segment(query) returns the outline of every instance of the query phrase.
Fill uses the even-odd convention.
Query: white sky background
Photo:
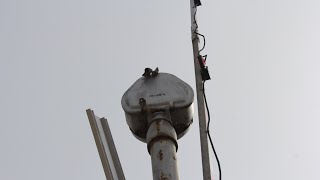
[[[152,179],[150,158],[145,144],[135,139],[128,129],[120,103],[123,93],[140,77],[145,67],[159,67],[160,71],[174,74],[188,83],[195,89],[190,28],[189,1],[157,1],[135,0],[111,1],[57,0],[53,1],[43,0],[0,0],[0,80],[1,84],[0,103],[1,114],[0,137],[0,179],[7,180],[40,180],[75,179],[79,180],[104,179],[103,171],[85,111],[89,107],[99,116],[108,118],[125,174],[128,180]],[[198,21],[200,33],[205,34],[207,43],[204,53],[208,55],[207,64],[210,70],[212,79],[206,83],[206,92],[213,120],[211,129],[222,166],[224,180],[303,180],[319,180],[320,146],[319,142],[320,132],[320,82],[320,0],[246,0],[210,1],[206,0],[198,10]],[[190,131],[179,142],[178,154],[180,179],[186,180],[202,179],[202,173],[198,132],[198,119],[196,115]],[[217,176],[218,171],[214,164],[213,175]]]

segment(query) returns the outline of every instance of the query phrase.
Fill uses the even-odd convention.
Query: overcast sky
[[[73,180],[101,180],[105,178],[94,140],[85,111],[88,108],[92,108],[98,116],[108,118],[126,178],[130,180],[152,179],[150,158],[146,145],[133,137],[126,123],[120,101],[123,94],[142,74],[145,67],[159,67],[160,71],[171,73],[188,83],[195,89],[191,38],[189,1],[155,0],[122,0],[118,1],[102,0],[0,0],[0,80],[1,84],[0,103],[1,120],[0,131],[0,179],[5,180]],[[320,155],[319,132],[320,122],[320,0],[217,0],[213,1],[202,0],[203,6],[198,8],[198,19],[199,31],[206,36],[206,47],[203,53],[208,55],[207,63],[213,80],[207,82],[206,91],[212,118],[211,131],[221,163],[224,180],[319,180]],[[198,119],[195,115],[193,124],[188,133],[179,141],[178,159],[180,180],[197,180],[202,178],[202,173],[198,127]],[[217,177],[218,172],[213,158],[213,175]]]

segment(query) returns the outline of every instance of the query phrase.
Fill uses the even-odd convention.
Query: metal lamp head
[[[135,137],[144,142],[146,142],[146,136],[151,118],[150,118],[153,113],[158,112],[165,111],[170,118],[171,123],[177,134],[178,138],[181,138],[187,131],[190,125],[193,121],[193,104],[194,94],[192,89],[189,85],[172,74],[164,73],[158,73],[157,71],[156,75],[145,76],[138,79],[124,94],[121,101],[122,106],[125,113],[127,123],[130,129],[135,136]]]

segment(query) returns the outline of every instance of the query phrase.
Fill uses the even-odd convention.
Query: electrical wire
[[[220,162],[214,146],[209,129],[210,129],[210,123],[211,121],[209,109],[207,102],[205,91],[205,80],[203,80],[202,83],[202,87],[203,95],[207,112],[208,119],[206,132],[207,132],[208,137],[213,151],[216,159],[219,171],[219,180],[223,179],[222,178],[222,175]],[[203,45],[203,47],[198,51],[198,55],[200,55],[200,52],[204,49],[206,45],[205,36],[199,33],[198,32],[198,26],[196,18],[197,8],[197,6],[192,7],[195,9],[194,16],[194,20],[195,28],[193,32],[193,33],[202,37],[204,42]],[[206,62],[207,55],[205,55],[205,60]],[[195,36],[195,38],[198,38],[198,36]]]
[[[198,54],[200,54],[200,52],[204,49],[206,44],[205,37],[205,36],[197,32],[194,33],[203,37],[203,39],[204,43],[202,48],[199,50]]]
[[[196,33],[198,28],[198,25],[196,19],[197,10],[197,6],[192,7],[195,9],[194,16],[194,22],[192,23],[194,23],[196,28],[195,28],[194,32]]]
[[[211,119],[210,118],[210,114],[207,102],[205,91],[205,81],[202,82],[202,87],[203,95],[204,99],[207,112],[208,119],[207,126],[207,132],[210,142],[212,148],[216,159],[219,171],[219,180],[223,179],[222,178],[221,167],[219,159],[214,146],[213,143],[210,133],[209,129],[210,127],[210,123]]]
[[[198,32],[198,26],[196,18],[197,10],[197,6],[192,7],[195,9],[194,14],[194,22],[193,23],[195,24],[195,28],[193,33],[197,35],[198,35],[202,36],[204,43],[203,48],[202,46],[201,50],[199,50],[198,54],[200,54],[200,52],[204,49],[206,44],[205,37],[205,36],[199,33]]]

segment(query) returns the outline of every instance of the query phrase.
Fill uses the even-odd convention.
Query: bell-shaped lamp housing
[[[171,122],[177,134],[178,138],[181,138],[187,131],[193,120],[193,107],[194,93],[192,89],[189,85],[172,74],[164,73],[160,73],[153,77],[141,77],[125,92],[122,98],[121,103],[124,110],[127,123],[134,136],[143,142],[146,142],[146,135],[148,130],[150,119],[148,119],[153,112],[164,111],[169,112]]]

